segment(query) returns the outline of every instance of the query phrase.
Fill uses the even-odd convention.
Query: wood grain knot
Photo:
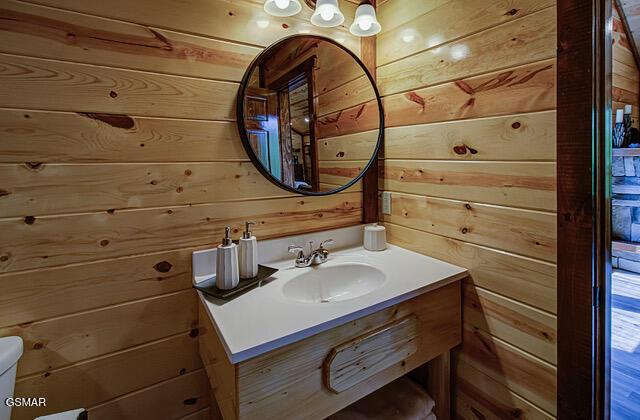
[[[466,202],[465,207],[467,210],[471,210],[472,208],[470,204],[468,202],[467,204]]]
[[[454,146],[454,148],[453,149],[455,153],[459,155],[463,155],[466,154],[466,146],[464,145],[460,145],[458,146]]]
[[[516,15],[519,11],[519,10],[515,8],[510,10],[505,13],[505,16],[512,16]]]
[[[9,256],[5,254],[6,255],[0,255],[0,262],[4,262],[8,261],[9,257]]]
[[[521,409],[516,408],[509,411],[509,413],[510,417],[514,419],[518,419],[522,418],[523,412]]]
[[[159,272],[162,273],[167,273],[171,270],[172,266],[172,264],[167,261],[162,261],[154,265],[154,269]]]
[[[336,157],[340,157],[341,158],[345,156],[345,153],[341,151],[342,152],[338,152],[336,156]]]
[[[101,247],[105,247],[109,245],[110,241],[106,239],[102,239],[104,240],[101,240],[99,244]]]
[[[465,155],[467,152],[473,155],[477,154],[479,152],[475,149],[470,147],[465,144],[457,146],[456,147],[455,145],[453,149],[456,154],[461,155]]]
[[[78,113],[78,114],[91,119],[105,123],[115,128],[126,129],[131,129],[135,127],[135,120],[131,117],[127,115],[118,114],[96,113]]]
[[[111,92],[110,90],[109,96],[112,98],[116,98],[118,96],[117,92],[116,92],[112,90]]]
[[[184,173],[186,176],[190,176],[192,175],[192,171],[189,169],[188,169],[184,171]]]
[[[517,130],[518,129],[521,127],[521,123],[516,121],[512,124],[512,128]]]
[[[461,229],[461,231],[463,234],[467,234],[469,231],[469,229],[465,227]]]
[[[289,25],[285,23],[283,23],[282,26],[283,29],[288,29],[289,27]]]
[[[189,336],[192,338],[194,338],[198,336],[199,335],[199,331],[198,328],[194,328],[190,330]]]
[[[43,162],[26,162],[25,164],[29,170],[39,170],[44,167],[44,166]]]
[[[40,342],[35,342],[37,343],[34,343],[32,347],[33,347],[34,350],[40,350],[44,348],[44,344]]]
[[[0,197],[6,196],[10,195],[10,192],[6,190],[2,189],[0,189]]]
[[[26,216],[24,219],[25,224],[30,225],[31,225],[35,222],[36,218],[33,216]]]
[[[183,401],[185,405],[195,405],[197,403],[198,399],[197,397],[191,397],[193,398],[188,398]]]

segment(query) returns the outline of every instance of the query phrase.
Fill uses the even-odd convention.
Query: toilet
[[[0,338],[0,420],[10,420],[12,408],[5,403],[7,399],[13,397],[17,367],[17,363],[23,352],[23,342],[20,337],[13,336],[9,337],[4,337]]]
[[[18,361],[22,355],[23,351],[23,342],[21,337],[13,336],[9,337],[0,337],[0,420],[10,420],[11,416],[12,406],[5,403],[6,400],[13,397],[16,375]],[[83,409],[76,409],[60,413],[56,413],[41,417],[35,419],[58,420],[81,420],[87,418],[87,412]]]

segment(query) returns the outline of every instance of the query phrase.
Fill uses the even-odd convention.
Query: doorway
[[[640,40],[640,0],[615,0],[612,5],[612,115],[613,119],[611,179],[612,199],[612,276],[609,284],[610,298],[607,302],[606,313],[610,320],[610,362],[609,373],[610,395],[610,419],[615,420],[640,419],[640,141],[638,119],[640,91],[640,56],[637,51]]]

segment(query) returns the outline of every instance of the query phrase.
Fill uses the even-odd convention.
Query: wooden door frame
[[[558,220],[557,225],[558,265],[557,278],[558,308],[557,312],[558,338],[558,419],[608,419],[608,315],[605,311],[609,298],[608,281],[611,271],[610,242],[611,192],[610,181],[611,143],[611,0],[558,0],[557,26],[558,30],[557,175]]]
[[[317,56],[313,55],[294,68],[289,71],[268,86],[279,92],[288,88],[292,81],[303,77],[306,79],[308,87],[308,99],[309,125],[314,128],[309,130],[310,146],[311,172],[312,188],[319,191],[319,171],[317,153],[317,129],[316,118],[317,120],[316,109],[318,108],[317,99],[314,95],[316,91],[315,86],[315,69],[317,66]],[[304,150],[303,152],[303,160],[304,158]]]

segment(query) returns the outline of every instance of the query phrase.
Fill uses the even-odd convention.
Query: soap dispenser
[[[257,240],[251,231],[251,225],[255,225],[255,222],[245,222],[245,229],[239,243],[239,270],[241,279],[250,279],[256,277],[258,273],[258,253]]]
[[[232,242],[230,235],[230,227],[225,227],[225,236],[222,241],[221,245],[217,246],[216,267],[216,287],[219,289],[224,290],[233,289],[239,285],[238,254],[237,245]]]

